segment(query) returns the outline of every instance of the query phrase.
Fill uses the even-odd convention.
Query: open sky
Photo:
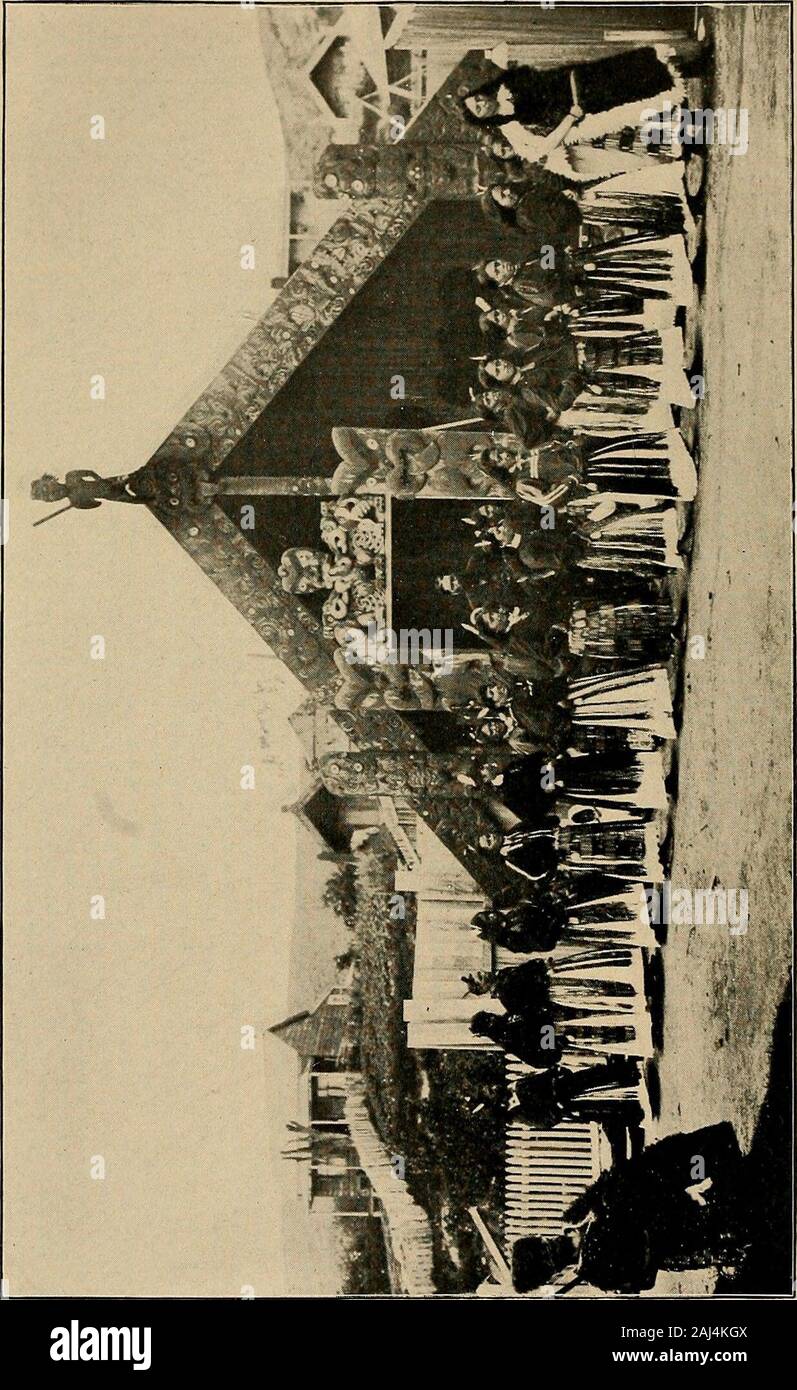
[[[146,510],[109,504],[31,529],[46,509],[28,499],[31,478],[84,466],[111,475],[143,464],[243,338],[273,296],[269,281],[284,269],[286,191],[282,139],[253,11],[239,6],[28,5],[9,8],[9,408],[6,462],[11,534],[6,550],[7,621],[6,1236],[10,1292],[20,1294],[238,1295],[247,1284],[258,1294],[323,1287],[322,1232],[307,1227],[293,1166],[278,1161],[282,1124],[295,1108],[296,1069],[292,1053],[261,1030],[287,1012],[293,883],[297,869],[296,827],[278,808],[298,794],[302,751],[285,723],[302,690],[275,662],[271,717],[276,763],[260,760],[258,715],[265,649],[248,626]],[[295,1226],[290,1281],[286,1282],[281,1217],[286,1201]],[[90,920],[89,903],[95,893],[106,899],[105,921]],[[255,270],[240,269],[243,243],[256,246]],[[255,764],[255,790],[240,790],[240,769]],[[90,399],[89,378],[104,375],[106,399]],[[257,1028],[255,1051],[241,1050],[241,1028]],[[105,117],[105,140],[89,139],[94,115]],[[105,659],[90,659],[90,642],[105,637]],[[105,1160],[105,1179],[90,1176],[96,1155]]]

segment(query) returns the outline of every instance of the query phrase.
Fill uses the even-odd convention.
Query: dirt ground
[[[789,7],[744,5],[715,10],[715,107],[749,109],[749,151],[738,155],[717,146],[709,152],[705,224],[705,276],[700,316],[706,395],[698,411],[697,448],[700,476],[688,594],[688,634],[705,638],[705,659],[686,656],[677,807],[674,822],[673,887],[747,888],[750,924],[745,935],[732,935],[726,926],[671,926],[664,951],[665,995],[659,1135],[729,1118],[748,1149],[767,1088],[772,1025],[786,986],[791,958],[792,892],[791,882],[792,580],[790,130]],[[655,1294],[709,1292],[713,1284],[707,1275],[660,1279]]]

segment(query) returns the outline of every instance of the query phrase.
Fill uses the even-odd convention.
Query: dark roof
[[[317,777],[295,802],[284,806],[282,810],[294,814],[310,833],[335,853],[343,853],[350,848],[351,831],[341,820],[341,801],[326,788],[321,778]]]
[[[207,430],[211,438],[211,465],[217,469],[257,418],[346,307],[350,300],[388,255],[436,194],[406,187],[396,194],[366,198],[341,206],[341,213],[306,261],[298,267],[239,348],[159,448],[158,455],[189,434]],[[496,69],[480,54],[468,54],[454,69],[433,97],[408,126],[404,142],[408,145],[477,144],[479,128],[464,126],[456,112],[454,97],[466,78],[471,83]]]
[[[384,261],[435,194],[402,191],[401,196],[369,198],[345,208],[309,258],[295,272],[236,353],[181,420],[153,456],[153,461],[187,457],[186,444],[199,436],[209,440],[203,457],[215,471],[378,266]],[[368,711],[365,718],[331,706],[339,675],[332,659],[332,644],[325,639],[315,616],[296,598],[284,592],[275,570],[219,506],[183,506],[172,511],[152,505],[156,517],[320,704],[330,707],[330,715],[356,747],[376,742],[396,753],[422,750],[423,745],[411,723],[390,709]],[[493,827],[487,808],[473,798],[463,807],[408,787],[404,794],[429,827],[491,895],[504,886],[501,868],[475,848],[480,830]],[[476,55],[467,56],[407,130],[407,141],[434,144],[454,127],[453,95],[465,75],[472,76]]]
[[[312,1012],[303,1011],[270,1028],[270,1032],[279,1037],[305,1059],[313,1058],[338,1059],[350,1048],[349,1027],[351,1016],[351,1005],[348,999],[335,1003],[329,1002],[328,994]]]

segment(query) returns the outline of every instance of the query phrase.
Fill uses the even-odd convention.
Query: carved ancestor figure
[[[131,484],[135,474],[103,478],[92,469],[70,470],[62,483],[54,475],[45,474],[31,484],[31,495],[34,500],[52,503],[66,500],[75,509],[86,509],[100,507],[102,499],[142,504],[147,499],[142,495],[138,495]]]
[[[371,621],[378,622],[384,606],[384,591],[362,566],[356,565],[349,555],[337,556],[309,548],[295,547],[283,552],[278,571],[285,592],[300,596],[323,590],[329,590],[322,612],[325,633],[332,636],[335,628],[345,620],[365,624]]]
[[[482,456],[491,439],[485,429],[399,429],[338,427],[332,430],[332,441],[341,460],[330,481],[332,492],[377,491],[399,497],[413,496],[474,498],[512,495],[513,489],[494,471],[485,466]]]
[[[368,749],[349,753],[331,753],[320,759],[319,770],[327,790],[336,795],[410,795],[427,794],[435,797],[472,798],[472,791],[455,778],[452,767],[444,757],[418,750],[391,753],[380,750]]]
[[[156,510],[167,512],[194,507],[210,501],[217,490],[210,478],[207,462],[210,454],[210,439],[205,430],[182,430],[174,436],[145,465],[130,473],[105,478],[91,469],[70,470],[62,483],[54,475],[46,473],[30,485],[33,500],[52,503],[65,502],[72,508],[80,510],[95,509],[105,501],[145,504]]]
[[[315,196],[323,198],[350,198],[354,201],[376,198],[404,198],[413,196],[458,198],[473,196],[479,188],[479,163],[476,145],[463,138],[460,127],[455,142],[435,140],[431,143],[416,143],[409,139],[386,145],[330,145],[322,155],[317,167],[314,188]]]
[[[288,548],[282,555],[278,573],[285,591],[299,596],[325,590],[329,591],[322,608],[322,620],[325,636],[334,637],[337,628],[346,622],[366,625],[371,622],[381,625],[384,614],[384,501],[380,497],[342,498],[334,503],[321,503],[320,535],[329,552],[301,547]]]

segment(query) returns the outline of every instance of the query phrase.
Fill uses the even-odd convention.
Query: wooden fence
[[[351,1139],[357,1150],[360,1162],[379,1201],[387,1250],[392,1292],[412,1296],[430,1296],[436,1293],[433,1277],[433,1240],[431,1226],[427,1215],[410,1194],[405,1181],[397,1173],[396,1156],[389,1153],[376,1132],[366,1108],[362,1083],[351,1079],[345,1112]]]
[[[597,1123],[563,1122],[550,1131],[535,1130],[517,1120],[509,1120],[506,1127],[505,1178],[505,1246],[508,1252],[515,1240],[531,1234],[556,1235],[562,1230],[564,1213],[575,1198],[595,1181],[604,1165],[601,1156],[601,1129]],[[528,1068],[516,1059],[507,1056],[506,1069],[508,1083],[527,1072]]]

